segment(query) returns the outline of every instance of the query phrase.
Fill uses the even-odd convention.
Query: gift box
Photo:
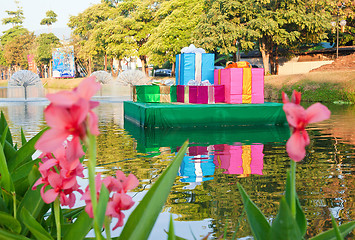
[[[206,80],[208,80],[213,86],[214,82],[214,53],[184,53],[176,55],[176,85],[186,85],[191,80],[195,80],[199,82]]]
[[[177,85],[177,102],[188,103],[208,104],[224,102],[225,100],[225,92],[224,87],[223,85],[215,86],[193,86]]]
[[[177,98],[176,91],[176,86],[172,86],[152,85],[135,85],[137,86],[133,86],[133,101],[136,102],[144,102],[148,103],[159,102],[164,102],[166,103],[171,102],[175,102],[177,101],[176,96]]]
[[[219,69],[214,71],[215,83],[217,85],[225,85],[225,103],[264,103],[264,68],[229,68],[227,69]]]
[[[219,145],[214,145],[215,152],[214,157],[214,163],[217,167],[225,169],[225,174],[238,174],[243,176],[247,176],[253,174],[262,175],[263,163],[263,144],[258,144],[238,146],[223,144]]]

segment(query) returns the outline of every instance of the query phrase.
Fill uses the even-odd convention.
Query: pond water
[[[177,178],[164,208],[157,221],[149,239],[166,239],[170,214],[173,215],[176,235],[188,239],[201,239],[210,233],[209,239],[215,239],[222,235],[226,227],[229,238],[237,228],[238,239],[249,239],[252,235],[247,223],[246,217],[236,183],[240,182],[251,198],[271,222],[276,215],[279,200],[283,193],[286,173],[290,161],[285,150],[285,144],[289,136],[289,129],[284,127],[240,128],[229,129],[159,130],[144,130],[124,120],[122,102],[125,98],[111,98],[97,97],[101,105],[95,110],[98,114],[101,134],[98,138],[98,171],[108,175],[120,169],[126,173],[134,173],[140,181],[140,185],[132,194],[134,200],[138,202],[170,162],[184,141],[189,138],[190,146],[181,166]],[[330,213],[334,215],[338,223],[342,224],[355,219],[354,203],[355,137],[355,105],[326,104],[332,112],[331,119],[318,124],[312,124],[307,129],[311,138],[311,143],[307,149],[307,157],[297,165],[297,192],[308,221],[307,239],[332,227]],[[15,101],[0,99],[0,108],[4,113],[16,142],[20,143],[20,131],[22,127],[28,139],[46,126],[44,121],[43,110],[48,103],[44,98],[33,101]],[[113,235],[120,234],[118,229]],[[353,233],[349,239],[354,237]]]

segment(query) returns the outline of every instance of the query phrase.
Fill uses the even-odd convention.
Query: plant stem
[[[97,208],[97,198],[95,182],[95,178],[96,158],[96,138],[93,134],[88,134],[88,149],[89,153],[88,166],[88,171],[89,185],[91,200],[93,210],[94,220],[94,229],[96,237],[96,239],[102,239],[102,237],[97,220],[97,214],[96,216]]]
[[[111,240],[111,233],[110,228],[111,218],[106,216],[105,219],[104,223],[105,225],[106,238],[107,240]]]
[[[54,202],[54,213],[56,226],[57,232],[57,240],[61,239],[61,229],[60,212],[60,202],[58,197],[57,197]]]
[[[291,161],[291,170],[290,168],[291,174],[291,212],[294,217],[296,217],[296,162],[292,160]]]

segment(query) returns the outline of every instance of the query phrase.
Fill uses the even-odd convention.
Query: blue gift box
[[[184,53],[176,55],[176,85],[186,85],[191,80],[195,80],[200,81],[208,80],[213,86],[214,82],[214,53]]]

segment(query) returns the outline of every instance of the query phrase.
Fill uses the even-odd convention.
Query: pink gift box
[[[215,86],[195,86],[177,85],[177,102],[188,103],[207,104],[225,102],[225,92],[224,87],[223,85]]]
[[[225,103],[243,103],[243,74],[244,68],[230,68],[228,69],[221,69],[215,70],[214,75],[214,81],[215,85],[225,85]],[[251,94],[244,94],[245,98],[251,98],[251,103],[264,103],[264,68],[251,68]]]
[[[263,145],[261,144],[250,145],[250,148],[246,148],[241,146],[236,146],[224,144],[219,145],[215,145],[214,163],[218,168],[226,169],[225,174],[255,174],[262,175],[263,163]],[[250,158],[250,163],[248,162],[248,158]],[[245,168],[244,170],[243,165]]]

